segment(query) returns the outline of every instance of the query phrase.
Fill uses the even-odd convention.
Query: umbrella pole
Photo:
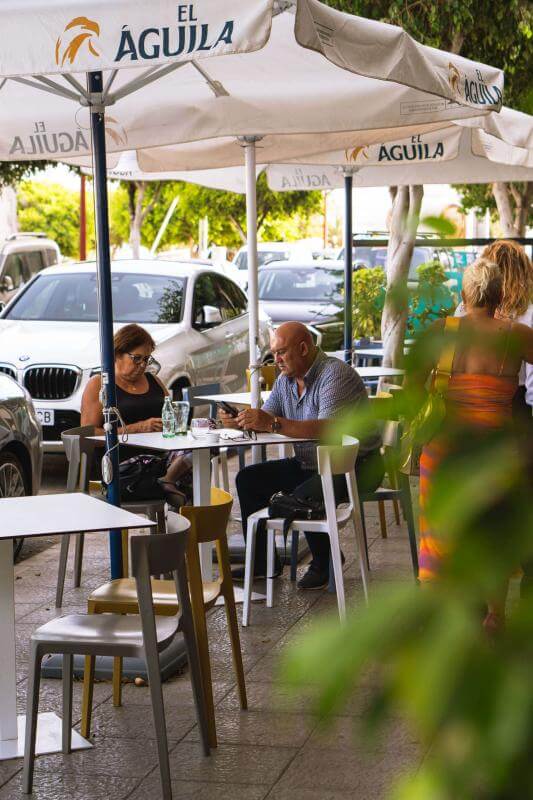
[[[102,400],[106,445],[106,454],[103,459],[102,470],[104,479],[107,484],[107,501],[116,506],[120,506],[119,465],[116,407],[116,394],[114,360],[111,267],[109,236],[105,129],[105,108],[99,104],[103,89],[103,77],[101,71],[88,73],[88,89],[91,100],[90,110],[93,151],[93,160],[97,261],[99,328],[102,374]],[[120,530],[111,530],[109,539],[111,570],[112,579],[122,577],[122,551]]]
[[[247,136],[240,139],[243,145],[245,155],[247,239],[248,293],[249,332],[249,343],[251,408],[259,408],[261,404],[260,390],[259,335],[258,301],[257,240],[256,174],[256,143],[261,137]]]
[[[352,279],[353,265],[352,261],[353,231],[353,198],[352,194],[353,184],[353,170],[348,168],[343,171],[344,179],[345,197],[344,242],[344,321],[344,359],[346,363],[351,364],[352,360],[353,339],[352,312]]]

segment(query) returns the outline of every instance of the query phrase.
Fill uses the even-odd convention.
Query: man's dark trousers
[[[316,470],[304,469],[296,458],[289,458],[251,465],[240,471],[236,477],[236,484],[242,515],[243,532],[246,539],[248,515],[267,506],[270,498],[274,493],[281,490],[293,493],[300,498],[322,499],[321,479]],[[380,485],[384,473],[382,459],[377,451],[356,462],[356,472],[359,492],[372,491]],[[329,538],[323,534],[305,533],[314,561],[317,568],[327,573],[329,566]],[[264,531],[259,531],[256,542],[255,563],[255,575],[266,575],[266,535]],[[335,496],[337,503],[348,501],[345,475],[334,476]]]

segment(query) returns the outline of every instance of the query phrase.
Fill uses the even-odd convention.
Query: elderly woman
[[[152,353],[155,348],[155,343],[149,333],[138,324],[129,324],[120,329],[114,336],[116,396],[118,409],[124,423],[124,427],[119,427],[118,432],[137,433],[153,432],[162,430],[161,412],[165,397],[170,393],[157,376],[147,372],[147,368],[153,361]],[[103,411],[100,399],[101,376],[96,374],[88,383],[83,394],[81,408],[81,425],[94,425],[98,434],[103,434]],[[169,500],[173,500],[179,504],[185,501],[184,493],[178,490],[176,482],[190,472],[191,462],[188,454],[171,455],[168,470],[162,481],[162,486]]]

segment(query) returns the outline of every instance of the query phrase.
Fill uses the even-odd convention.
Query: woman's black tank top
[[[153,417],[160,418],[165,395],[162,388],[153,375],[149,373],[145,373],[149,386],[148,391],[143,394],[135,394],[125,391],[116,384],[117,406],[126,425],[132,424]]]

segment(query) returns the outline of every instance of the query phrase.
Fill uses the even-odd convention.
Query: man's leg
[[[236,477],[236,486],[241,509],[243,532],[245,539],[247,530],[247,522],[249,515],[266,506],[273,493],[283,490],[291,491],[305,478],[305,474],[296,458],[290,458],[250,465],[239,472]],[[266,536],[264,532],[259,532],[256,542],[255,563],[255,575],[266,575]]]
[[[374,452],[356,462],[356,475],[359,492],[364,493],[373,491],[380,486],[384,475],[384,465],[382,455],[378,452]],[[329,570],[330,552],[329,537],[323,534],[311,533],[306,533],[306,538],[313,557],[310,570],[316,574],[316,585],[324,585],[329,580]],[[322,486],[320,476],[314,472],[306,481],[295,488],[294,494],[302,499],[307,498],[318,500],[323,500]],[[348,496],[346,482],[344,475],[338,475],[333,478],[336,503],[339,504],[348,501]]]

